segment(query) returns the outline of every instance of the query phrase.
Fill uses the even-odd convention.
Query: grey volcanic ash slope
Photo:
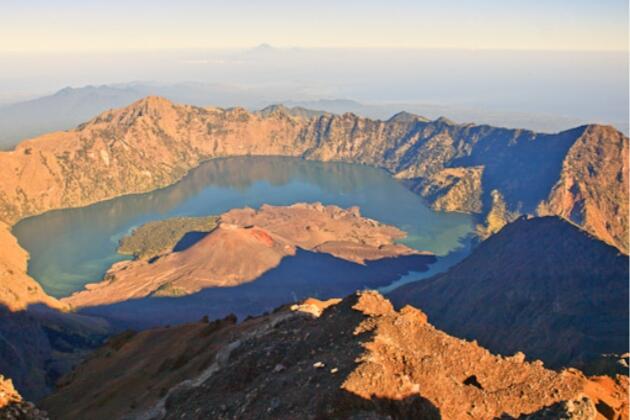
[[[271,314],[237,324],[229,317],[221,321],[202,322],[123,335],[112,340],[62,381],[59,390],[41,403],[57,419],[165,418],[230,419],[304,419],[308,418],[419,419],[475,419],[508,418],[544,411],[552,405],[558,416],[539,418],[558,418],[578,406],[593,418],[627,419],[627,377],[608,377],[588,378],[576,370],[556,372],[547,369],[539,362],[525,362],[522,355],[507,357],[496,356],[476,344],[452,337],[433,327],[421,311],[409,306],[395,312],[389,301],[374,292],[366,292],[322,303],[312,299],[291,308],[280,308]]]
[[[481,243],[466,259],[445,273],[420,282],[404,286],[390,294],[393,301],[399,304],[413,304],[426,311],[434,324],[450,334],[478,340],[480,344],[492,350],[505,354],[521,351],[554,367],[570,364],[580,366],[603,353],[626,353],[628,349],[628,256],[594,238],[575,226],[557,217],[522,218],[504,227],[500,232]]]

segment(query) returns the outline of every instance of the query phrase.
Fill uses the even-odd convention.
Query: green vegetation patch
[[[144,259],[150,259],[169,251],[179,242],[186,233],[193,232],[211,232],[217,225],[218,217],[214,216],[208,216],[204,217],[177,217],[159,221],[149,222],[135,229],[131,234],[124,237],[119,241],[118,253],[125,255],[132,255],[137,258]]]

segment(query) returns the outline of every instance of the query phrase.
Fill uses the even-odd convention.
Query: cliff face
[[[432,208],[437,211],[475,213],[481,213],[483,209],[482,196],[483,192],[482,183],[483,167],[472,167],[468,168],[445,168],[420,181],[408,182],[412,190],[420,194],[432,203]]]
[[[582,127],[557,134],[540,134],[529,131],[470,125],[457,125],[445,119],[429,121],[419,118],[393,118],[387,121],[376,121],[349,114],[297,115],[278,109],[264,113],[249,113],[242,109],[207,109],[173,104],[164,99],[149,97],[120,110],[109,111],[71,131],[54,133],[21,143],[15,151],[0,153],[0,219],[10,224],[24,217],[56,208],[79,206],[124,194],[147,191],[173,183],[202,160],[220,156],[261,155],[301,156],[309,159],[346,161],[383,167],[400,179],[404,179],[439,209],[449,211],[484,212],[489,210],[490,192],[496,189],[502,194],[510,210],[533,212],[545,199],[555,203],[559,181],[581,175],[566,168],[582,165],[592,176],[583,178],[580,198],[590,214],[587,218],[556,204],[544,207],[550,212],[558,212],[623,250],[627,250],[627,218],[618,199],[627,197],[627,158],[620,160],[617,152],[628,149],[628,138],[610,127]],[[595,163],[581,165],[586,158]]]
[[[571,148],[564,159],[560,178],[554,186],[547,200],[540,204],[539,213],[545,215],[559,215],[574,222],[605,242],[615,245],[627,253],[628,249],[628,194],[629,186],[628,173],[629,145],[628,138],[610,127],[590,126]]]
[[[494,351],[507,355],[521,350],[529,356],[542,359],[546,364],[555,367],[567,365],[582,366],[602,354],[609,353],[622,354],[628,352],[628,258],[613,247],[605,244],[568,222],[556,217],[518,219],[483,242],[467,258],[447,272],[419,282],[410,284],[392,292],[391,297],[398,304],[414,304],[426,311],[437,327],[457,336],[478,340],[480,344]]]
[[[302,304],[278,309],[271,314],[236,324],[233,318],[126,334],[113,339],[76,370],[61,381],[59,390],[41,403],[56,418],[196,418],[447,418],[489,419],[504,416],[536,415],[550,411],[566,413],[579,408],[597,418],[627,418],[627,377],[609,378],[588,378],[576,369],[556,372],[544,368],[541,362],[525,362],[523,353],[508,357],[495,356],[475,343],[454,338],[434,328],[423,312],[408,306],[397,312],[388,301],[373,291],[325,302],[310,299]]]

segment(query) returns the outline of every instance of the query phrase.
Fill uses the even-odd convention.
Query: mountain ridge
[[[474,342],[454,338],[433,327],[422,311],[410,306],[395,311],[390,302],[375,292],[364,291],[339,299],[324,301],[310,299],[237,324],[233,316],[210,322],[206,320],[174,327],[124,333],[112,339],[81,366],[61,380],[59,390],[41,402],[43,407],[59,419],[84,417],[88,412],[91,418],[178,418],[195,416],[202,418],[465,418],[481,419],[505,417],[511,418],[551,412],[567,415],[575,404],[594,418],[627,418],[627,377],[587,377],[575,369],[554,372],[544,367],[540,361],[526,361],[522,352],[507,357],[495,356]]]
[[[583,126],[554,135],[485,126],[455,125],[442,121],[427,122],[407,119],[390,122],[359,117],[351,114],[318,116],[296,119],[282,113],[264,116],[236,108],[226,110],[175,104],[161,97],[149,96],[124,108],[107,111],[70,131],[52,133],[22,142],[12,151],[0,153],[0,219],[10,226],[21,219],[53,209],[82,206],[125,194],[146,192],[172,184],[204,160],[216,157],[252,155],[282,155],[322,161],[335,160],[382,167],[431,202],[435,209],[490,214],[493,204],[489,201],[490,192],[497,196],[510,212],[556,214],[571,218],[602,239],[614,244],[627,253],[627,202],[628,190],[627,159],[617,160],[618,154],[627,154],[628,139],[613,128],[595,125]],[[606,190],[601,195],[593,183],[579,184],[580,194],[573,194],[571,200],[559,199],[570,183],[566,181],[585,171],[593,174],[588,181],[606,178]],[[500,218],[492,225],[495,232],[507,221]],[[591,160],[577,159],[586,153]],[[25,265],[24,256],[17,265]]]
[[[389,295],[397,305],[412,304],[422,308],[430,316],[437,327],[457,336],[478,340],[481,345],[503,354],[521,351],[555,368],[566,365],[585,367],[602,354],[625,354],[628,348],[628,257],[584,231],[575,224],[555,216],[538,218],[519,218],[480,244],[469,256],[446,272],[421,281],[403,286]]]
[[[224,107],[243,106],[250,110],[259,110],[271,104],[282,103],[288,107],[298,106],[307,109],[321,110],[338,114],[349,111],[369,118],[386,120],[403,108],[409,112],[436,118],[441,115],[447,115],[458,121],[474,121],[495,126],[527,128],[548,133],[558,132],[588,122],[582,118],[492,110],[453,105],[441,105],[426,103],[393,103],[389,102],[361,103],[348,99],[314,99],[309,91],[296,91],[294,86],[277,87],[263,86],[254,87],[229,84],[215,84],[191,81],[171,84],[147,81],[133,81],[133,82],[63,88],[49,95],[14,103],[8,103],[0,105],[0,149],[13,147],[18,141],[48,132],[70,129],[99,113],[126,105],[147,95],[162,95],[175,102],[204,106],[213,105]],[[627,121],[621,120],[616,125],[624,134],[628,132]]]

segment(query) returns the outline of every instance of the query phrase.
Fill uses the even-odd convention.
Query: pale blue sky
[[[427,1],[391,0],[385,1],[363,0],[329,0],[309,1],[287,0],[250,1],[240,0],[107,0],[0,0],[0,51],[43,52],[116,51],[154,49],[225,48],[250,47],[264,42],[281,47],[381,47],[501,49],[588,50],[628,50],[628,0],[435,0]]]

